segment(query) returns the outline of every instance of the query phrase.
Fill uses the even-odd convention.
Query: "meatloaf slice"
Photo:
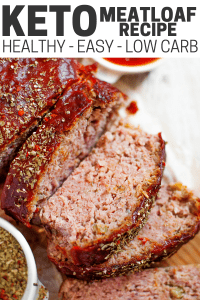
[[[77,300],[75,299],[84,300],[112,300],[132,300],[156,300],[154,299],[163,300],[175,299],[190,300],[196,300],[200,299],[200,265],[185,265],[183,266],[177,266],[173,267],[149,269],[142,272],[114,278],[105,279],[99,282],[93,282],[89,283],[75,279],[67,279],[61,287],[60,294],[63,297],[62,300]]]
[[[144,132],[139,128],[134,128],[130,126],[119,123],[103,135],[96,146],[89,155],[74,171],[63,184],[63,185],[48,201],[41,211],[41,221],[46,227],[48,236],[57,246],[63,254],[68,264],[72,263],[76,265],[91,265],[102,262],[107,259],[112,253],[119,250],[121,246],[134,236],[143,225],[160,186],[164,163],[165,153],[165,144],[160,134],[154,136]]]
[[[53,106],[57,99],[67,87],[77,81],[82,77],[81,73],[83,73],[81,64],[80,66],[74,59],[56,59],[34,58],[6,59],[2,58],[0,61],[0,177],[4,177],[8,169],[9,164],[13,159],[17,150],[22,144],[37,125],[46,112]]]
[[[124,100],[125,96],[118,90],[110,85],[95,78],[88,72],[87,76],[64,91],[57,102],[54,109],[46,115],[42,123],[39,127],[25,143],[11,165],[2,194],[2,207],[6,213],[30,227],[30,222],[37,224],[40,222],[38,215],[41,207],[44,203],[56,190],[80,162],[89,152],[105,129],[117,118],[117,110]]]
[[[199,231],[200,223],[200,199],[194,196],[192,192],[187,190],[187,188],[179,183],[167,186],[162,186],[157,199],[155,205],[152,209],[147,222],[143,228],[135,238],[126,245],[123,250],[115,254],[107,261],[100,265],[89,267],[82,267],[68,264],[65,260],[65,256],[61,252],[57,246],[53,242],[49,242],[48,249],[48,253],[49,259],[57,265],[60,271],[70,276],[74,276],[81,279],[98,279],[106,277],[113,277],[121,274],[125,274],[129,271],[137,271],[148,266],[153,262],[159,261],[173,254],[185,243],[195,236],[195,234]]]

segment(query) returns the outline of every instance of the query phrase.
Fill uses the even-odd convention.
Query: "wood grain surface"
[[[143,126],[152,127],[156,131],[163,131],[164,138],[168,143],[167,149],[168,153],[166,171],[164,177],[166,181],[180,181],[194,190],[199,197],[200,193],[200,83],[200,59],[166,59],[160,67],[150,73],[146,73],[137,75],[124,75],[115,85],[130,96],[131,100],[137,100],[140,111],[136,117],[137,121]],[[48,260],[46,254],[46,240],[45,235],[42,229],[33,228],[30,230],[21,225],[17,224],[10,218],[6,216],[2,210],[0,210],[0,215],[11,222],[24,234],[32,249],[36,260],[39,277],[43,284],[50,290],[50,300],[58,299],[58,290],[62,281],[62,277],[53,265]],[[159,264],[159,266],[163,266],[189,264],[200,264],[200,233],[195,238],[181,248],[175,255]],[[1,184],[0,191],[3,188]]]

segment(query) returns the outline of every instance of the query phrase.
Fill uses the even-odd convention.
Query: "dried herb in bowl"
[[[45,298],[47,295],[47,289],[43,286],[41,286],[39,290],[39,294],[37,300],[41,300],[45,299]]]
[[[27,265],[24,253],[21,247],[17,241],[9,232],[4,229],[0,227],[0,299],[5,300],[17,300],[22,298],[27,284],[27,275],[28,277]]]

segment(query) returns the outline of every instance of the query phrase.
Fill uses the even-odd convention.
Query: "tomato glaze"
[[[128,113],[132,114],[136,114],[138,110],[137,102],[136,101],[132,101],[126,109]]]
[[[106,60],[112,63],[123,66],[140,66],[148,64],[153,62],[159,59],[160,58],[103,58]]]

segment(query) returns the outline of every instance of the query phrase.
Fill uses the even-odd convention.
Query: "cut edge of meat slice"
[[[37,224],[41,223],[38,215],[44,201],[48,199],[62,183],[65,179],[88,153],[94,145],[100,136],[118,117],[118,109],[127,97],[109,84],[98,80],[92,75],[88,73],[86,68],[86,74],[85,79],[73,85],[60,97],[53,110],[45,116],[39,128],[26,141],[11,165],[4,187],[2,194],[2,207],[6,213],[25,224],[26,226],[30,226],[30,222]],[[61,170],[61,166],[66,168],[67,164],[66,160],[70,160],[67,169]],[[73,141],[73,134],[79,140]],[[63,152],[59,155],[59,149]],[[68,152],[67,144],[71,153]],[[56,176],[61,178],[57,180]],[[79,125],[84,128],[79,128]]]
[[[90,265],[99,264],[108,259],[113,253],[117,252],[130,240],[135,236],[145,223],[160,186],[163,170],[165,163],[165,143],[160,134],[154,136],[146,133],[140,129],[120,122],[102,136],[94,149],[64,183],[62,187],[52,196],[43,208],[41,212],[41,220],[46,229],[48,237],[53,240],[70,264],[92,266]]]
[[[85,299],[90,300],[99,300],[122,299],[126,300],[130,299],[139,300],[147,300],[163,299],[161,300],[173,299],[194,300],[199,299],[200,291],[200,265],[185,265],[181,266],[177,266],[162,268],[153,268],[137,273],[119,277],[117,278],[111,278],[93,282],[82,281],[69,278],[64,281],[60,289],[59,295],[64,300],[76,299],[83,300]]]
[[[165,259],[175,253],[182,245],[186,243],[196,235],[200,228],[200,199],[179,182],[171,185],[165,185],[161,187],[158,198],[153,208],[152,209],[147,222],[136,237],[131,241],[118,253],[114,255],[107,261],[102,264],[89,267],[80,266],[76,266],[65,261],[65,257],[56,245],[50,239],[48,245],[48,258],[57,266],[59,271],[69,276],[87,280],[99,279],[109,277],[114,277],[120,275],[125,275],[129,272],[135,272],[148,267],[153,263]]]

